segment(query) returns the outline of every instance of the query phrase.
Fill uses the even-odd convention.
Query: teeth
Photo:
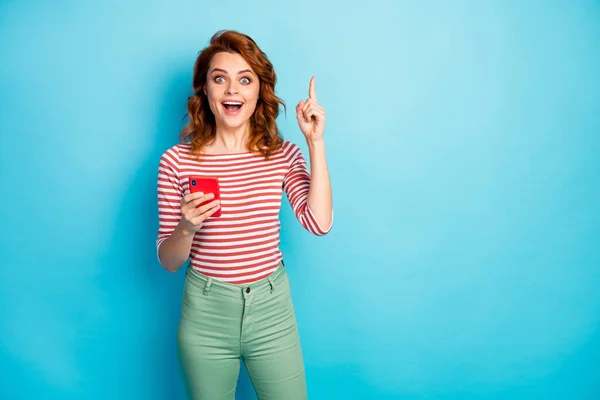
[[[240,102],[235,102],[225,101],[227,102],[223,102],[223,104],[232,105],[240,105],[241,107],[242,103]]]

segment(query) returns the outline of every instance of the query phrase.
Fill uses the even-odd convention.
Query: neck
[[[220,153],[239,153],[248,151],[247,142],[250,132],[250,124],[247,123],[239,127],[233,128],[217,126],[217,129],[215,139],[212,144],[213,150]]]

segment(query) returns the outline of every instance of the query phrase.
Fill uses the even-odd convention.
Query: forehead
[[[209,73],[214,68],[218,68],[223,69],[227,71],[231,74],[235,74],[239,71],[247,69],[253,70],[252,69],[242,56],[236,53],[219,52],[212,57],[211,63],[209,69]]]

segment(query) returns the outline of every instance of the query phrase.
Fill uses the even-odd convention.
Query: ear
[[[207,95],[206,82],[203,87],[203,91],[205,95]]]

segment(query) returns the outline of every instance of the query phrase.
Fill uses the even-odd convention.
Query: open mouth
[[[244,104],[240,102],[235,102],[227,101],[222,103],[223,106],[226,113],[226,114],[230,115],[234,115],[238,113]]]

